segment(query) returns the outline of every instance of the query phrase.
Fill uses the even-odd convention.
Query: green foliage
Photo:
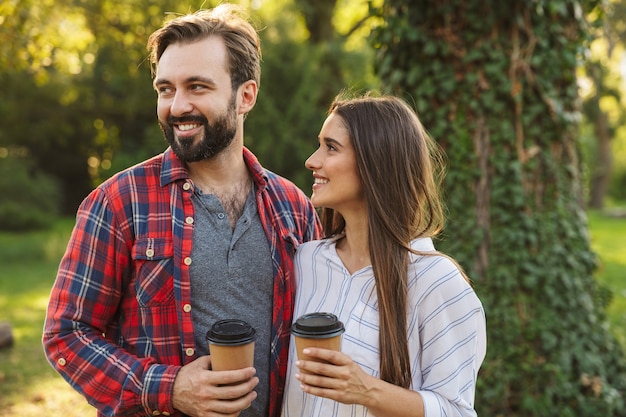
[[[591,44],[589,56],[579,74],[580,79],[583,116],[581,141],[584,159],[587,164],[585,174],[588,185],[588,203],[591,208],[602,209],[608,196],[622,199],[626,197],[623,178],[626,167],[626,130],[625,126],[626,116],[626,103],[624,99],[624,82],[623,69],[624,41],[626,34],[626,2],[613,0],[605,2],[606,6],[602,11],[602,25],[594,28],[595,38]]]
[[[187,12],[188,6],[169,0],[149,4],[144,0],[99,0],[87,2],[39,2],[27,0],[14,7],[13,2],[3,2],[0,6],[0,60],[3,70],[0,74],[0,83],[3,87],[0,109],[3,121],[0,125],[0,147],[20,147],[26,150],[36,169],[56,178],[62,187],[64,213],[73,214],[80,202],[94,185],[111,175],[112,158],[120,153],[144,155],[156,149],[161,152],[165,146],[160,134],[155,139],[149,127],[156,125],[155,102],[145,44],[149,33],[161,25],[168,12]]]
[[[593,276],[597,263],[586,233],[587,225],[582,206],[582,181],[576,122],[579,118],[576,66],[583,55],[589,22],[583,19],[598,2],[569,0],[529,1],[443,1],[435,9],[429,1],[389,0],[381,10],[385,21],[372,40],[379,53],[376,67],[387,89],[412,101],[425,126],[447,153],[449,171],[445,185],[450,220],[439,248],[458,259],[470,275],[486,309],[489,337],[488,354],[479,377],[476,406],[479,415],[494,416],[626,416],[626,363],[623,351],[607,328],[605,311],[606,291],[598,286]]]
[[[299,187],[308,192],[312,182],[311,172],[304,168],[304,162],[318,146],[317,137],[328,108],[335,95],[346,86],[346,79],[365,79],[370,69],[368,50],[346,51],[343,40],[336,40],[329,43],[314,44],[289,35],[296,13],[287,9],[266,24],[271,26],[260,33],[264,49],[261,86],[256,105],[246,121],[245,134],[246,145],[256,154],[263,165],[295,182]],[[361,88],[370,87],[364,83]]]
[[[79,203],[93,187],[118,171],[160,152],[166,147],[155,117],[156,100],[147,58],[146,41],[151,32],[161,26],[163,21],[176,15],[214,6],[218,1],[203,2],[195,5],[168,0],[153,2],[145,0],[108,0],[57,2],[40,2],[25,0],[16,8],[12,1],[0,3],[0,83],[3,87],[0,103],[0,148],[20,146],[27,151],[37,169],[59,180],[63,197],[63,213],[73,215]],[[324,34],[331,41],[314,44],[307,38],[301,11],[289,0],[284,0],[279,13],[275,2],[263,4],[259,10],[250,9],[260,31],[263,44],[263,74],[258,102],[246,123],[246,143],[268,168],[292,179],[303,189],[310,188],[310,175],[303,165],[304,160],[315,149],[317,135],[327,108],[336,93],[350,83],[345,80],[372,79],[370,48],[346,48],[349,39],[338,33]],[[308,19],[311,31],[332,25],[329,20],[334,10],[331,1],[323,4],[329,9],[320,14],[324,19]],[[322,5],[315,2],[298,1],[299,4]],[[367,80],[360,88],[369,87]]]
[[[50,226],[59,212],[60,202],[59,185],[51,178],[33,169],[28,159],[5,155],[4,157],[0,155],[0,195],[4,196],[0,200],[0,230],[10,230],[17,231],[43,229]]]
[[[610,195],[616,199],[621,200],[626,200],[626,169],[623,169],[614,174],[611,185],[612,185]]]

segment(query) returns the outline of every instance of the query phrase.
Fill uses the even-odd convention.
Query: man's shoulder
[[[143,178],[151,176],[159,176],[163,165],[163,153],[155,156],[119,171],[108,179],[101,185],[108,186],[117,182],[130,182],[134,181],[138,178]]]
[[[129,204],[132,201],[142,201],[147,198],[154,198],[161,193],[162,174],[164,170],[164,158],[163,154],[159,154],[116,173],[98,186],[91,194],[94,197],[99,195],[111,201],[116,201],[121,205]]]
[[[275,198],[289,202],[306,203],[308,202],[308,198],[301,189],[290,180],[273,172],[266,169],[265,171],[266,181],[266,190]]]

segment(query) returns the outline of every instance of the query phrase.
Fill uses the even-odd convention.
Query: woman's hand
[[[318,348],[306,348],[303,353],[321,362],[302,360],[295,361],[301,372],[295,375],[301,385],[301,389],[305,392],[316,396],[323,397],[345,404],[357,404],[368,408],[372,415],[380,417],[405,417],[409,416],[424,417],[424,406],[422,396],[417,392],[391,384],[372,376],[367,373],[347,355],[341,352]]]
[[[377,379],[369,375],[347,355],[341,352],[319,348],[306,348],[303,353],[320,361],[300,360],[296,361],[296,366],[302,371],[295,376],[301,384],[301,388],[304,392],[314,395],[331,399],[346,404],[360,404],[367,407],[370,399],[373,385]]]

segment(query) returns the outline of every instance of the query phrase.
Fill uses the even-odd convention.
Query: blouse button
[[[59,360],[58,358],[57,364],[62,367],[66,365],[66,359],[64,358],[60,358]]]
[[[185,222],[188,224],[193,224],[194,220],[193,217],[186,217]]]
[[[193,356],[194,354],[194,349],[192,348],[187,348],[185,352],[187,356]]]
[[[190,304],[185,304],[183,307],[183,311],[187,313],[189,313],[190,312],[192,308]]]
[[[193,260],[189,257],[186,257],[183,262],[184,262],[184,264],[188,266],[191,265],[192,261]]]
[[[154,255],[154,250],[152,249],[147,249],[146,251],[146,255],[148,258],[152,258]]]
[[[189,182],[185,182],[183,185],[183,190],[187,191],[191,189],[191,184]]]

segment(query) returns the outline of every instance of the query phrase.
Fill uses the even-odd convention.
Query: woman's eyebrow
[[[327,145],[331,144],[334,145],[341,147],[343,147],[343,144],[339,141],[330,137],[323,137],[319,139],[324,142]]]

